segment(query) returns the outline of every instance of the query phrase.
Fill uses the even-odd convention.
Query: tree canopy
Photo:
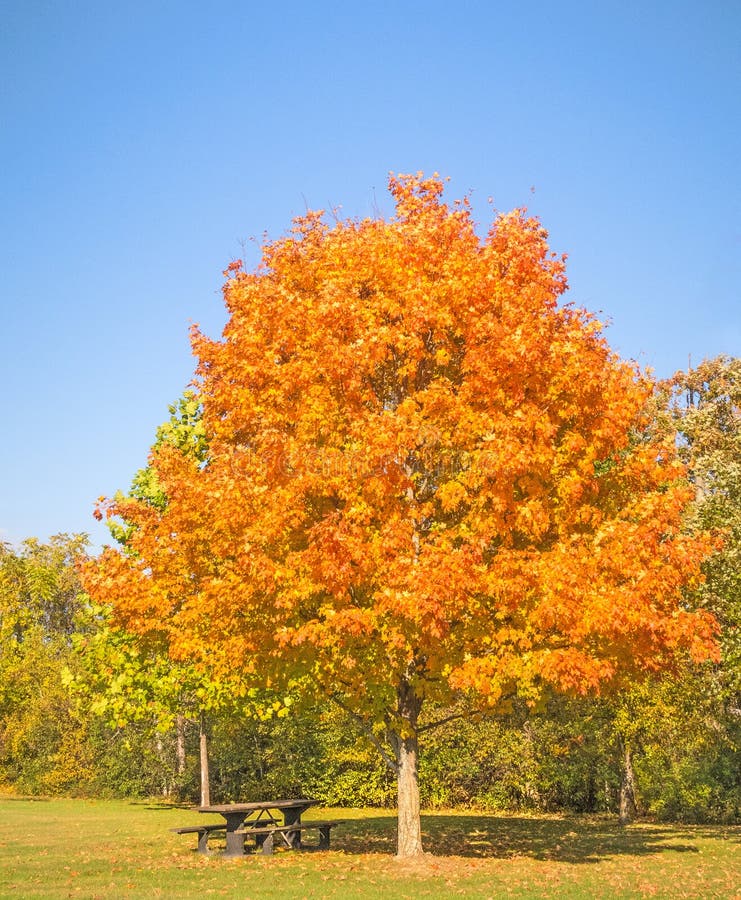
[[[567,285],[564,260],[550,252],[543,226],[521,210],[497,216],[485,238],[478,237],[467,201],[446,204],[440,178],[391,177],[394,217],[328,223],[318,211],[298,218],[288,236],[264,245],[261,263],[253,273],[234,262],[227,271],[224,292],[229,318],[221,341],[193,332],[206,452],[199,458],[163,441],[150,462],[166,501],[156,506],[132,495],[102,505],[129,527],[126,552],[109,549],[85,573],[89,591],[114,605],[119,622],[166,645],[173,657],[227,672],[236,670],[274,686],[294,679],[341,704],[365,725],[399,778],[399,854],[420,853],[416,740],[428,725],[422,708],[468,696],[491,708],[515,693],[534,699],[544,688],[584,694],[621,678],[670,666],[681,652],[699,660],[716,654],[714,617],[682,605],[682,590],[696,581],[713,541],[703,532],[686,533],[681,519],[692,494],[672,440],[650,431],[646,406],[653,382],[611,351],[592,315],[561,301]]]

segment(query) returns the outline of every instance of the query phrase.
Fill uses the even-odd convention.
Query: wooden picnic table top
[[[231,814],[263,810],[289,810],[306,809],[314,805],[318,805],[320,801],[306,798],[283,800],[271,800],[203,806],[198,808],[198,812],[205,813]]]

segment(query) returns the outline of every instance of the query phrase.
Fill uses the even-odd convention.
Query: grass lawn
[[[613,821],[595,817],[531,817],[476,815],[470,812],[433,813],[423,816],[423,832],[431,854],[416,862],[394,860],[394,816],[385,810],[311,810],[307,818],[347,818],[353,820],[333,830],[330,852],[277,852],[273,857],[251,856],[235,860],[222,858],[218,851],[207,857],[194,853],[195,836],[171,834],[169,828],[211,820],[188,809],[143,802],[0,798],[0,898],[236,898],[374,898],[443,898],[460,897],[597,898],[604,897],[741,898],[741,828],[638,824],[622,829]]]

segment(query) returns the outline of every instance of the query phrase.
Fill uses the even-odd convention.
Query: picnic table
[[[301,848],[301,832],[304,827],[301,822],[301,815],[312,806],[317,805],[319,801],[306,798],[298,799],[276,800],[203,806],[198,808],[200,813],[216,813],[222,815],[226,821],[226,843],[225,856],[242,856],[244,852],[245,836],[254,836],[257,845],[263,848],[263,852],[272,852],[274,835],[278,833],[289,847],[296,849]],[[312,824],[320,830],[320,846],[323,838],[329,844],[329,827],[340,822]]]

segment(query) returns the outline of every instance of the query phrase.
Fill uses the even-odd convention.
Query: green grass
[[[37,898],[251,898],[384,898],[523,897],[626,898],[630,897],[741,898],[741,828],[638,824],[622,829],[612,820],[594,817],[523,817],[453,812],[424,815],[423,828],[429,855],[411,863],[393,859],[395,818],[386,810],[312,810],[308,818],[342,817],[353,820],[333,830],[331,852],[280,852],[271,857],[251,856],[236,860],[222,858],[218,852],[206,857],[194,853],[195,836],[171,834],[169,828],[207,820],[194,811],[155,803],[115,801],[0,799],[0,897]]]

